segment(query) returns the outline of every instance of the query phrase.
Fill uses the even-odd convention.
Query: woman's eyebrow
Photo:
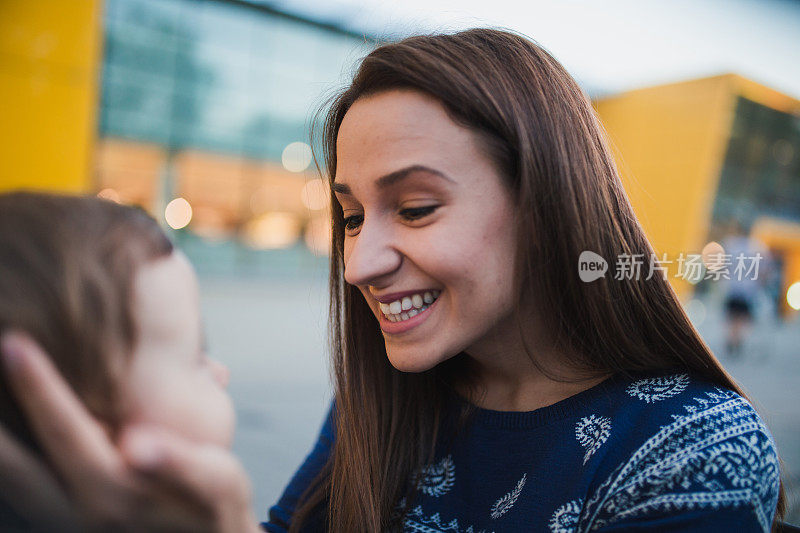
[[[376,184],[379,189],[384,189],[396,184],[405,179],[414,173],[419,172],[426,172],[455,184],[454,180],[438,170],[426,166],[415,164],[392,172],[381,177],[376,180]],[[334,182],[332,186],[333,192],[341,194],[352,195],[351,189],[346,183]]]

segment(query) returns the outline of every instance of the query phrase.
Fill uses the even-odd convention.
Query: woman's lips
[[[440,291],[435,291],[436,295],[429,304],[428,300],[432,299],[423,297],[422,308],[413,305],[411,309],[401,310],[401,314],[409,317],[398,321],[392,321],[383,310],[392,311],[398,310],[395,308],[388,310],[386,304],[380,304],[379,315],[379,323],[383,332],[389,334],[398,334],[403,333],[412,329],[424,322],[429,317],[439,301]],[[390,313],[393,317],[398,315]],[[429,293],[433,297],[433,291]],[[419,303],[419,301],[411,303]]]

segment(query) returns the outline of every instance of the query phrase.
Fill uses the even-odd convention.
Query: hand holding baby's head
[[[42,346],[88,409],[115,437],[126,424],[141,423],[162,427],[194,441],[229,446],[233,436],[234,416],[231,402],[225,390],[228,370],[207,357],[202,334],[196,277],[188,261],[172,244],[154,220],[143,211],[94,198],[73,197],[31,193],[0,194],[0,333],[15,329],[26,332]],[[35,451],[39,447],[6,384],[0,385],[0,422]],[[0,370],[0,384],[6,379]]]

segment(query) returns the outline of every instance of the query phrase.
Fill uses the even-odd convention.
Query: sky
[[[800,99],[800,1],[788,0],[520,0],[402,0],[256,0],[275,8],[372,35],[395,38],[426,31],[448,31],[477,26],[499,26],[522,32],[550,51],[593,97],[641,87],[729,72],[735,72]]]

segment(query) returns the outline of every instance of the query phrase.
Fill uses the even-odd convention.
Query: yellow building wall
[[[678,254],[700,253],[707,240],[714,202],[735,116],[737,98],[744,97],[782,112],[800,115],[800,101],[734,73],[636,90],[597,100],[594,104],[608,133],[624,185],[637,215],[658,254],[666,253],[673,261]],[[784,230],[779,231],[772,225],[761,224],[753,230],[756,236],[783,253],[786,259],[785,274],[789,283],[800,277],[800,238],[786,239]],[[692,285],[675,276],[677,269],[674,263],[670,268],[670,280],[679,295],[685,298],[691,294]]]
[[[670,260],[676,260],[679,254],[700,253],[707,235],[715,195],[735,112],[734,78],[727,75],[631,91],[617,96],[596,100],[595,106],[608,133],[623,182],[635,211],[659,257],[665,252]],[[677,276],[677,262],[670,266],[670,280],[679,295],[685,296],[691,292],[690,285]]]
[[[782,297],[780,302],[783,312],[788,313],[792,312],[785,297],[788,287],[796,282],[800,282],[800,224],[784,220],[762,217],[755,221],[751,231],[751,235],[765,244],[771,251],[779,253],[783,258],[784,262],[783,269],[783,284],[781,288]]]
[[[1,0],[0,5],[0,133],[0,191],[19,187],[74,192],[88,191],[91,187],[92,151],[96,135],[96,122],[99,85],[99,68],[101,40],[100,23],[101,0]]]

